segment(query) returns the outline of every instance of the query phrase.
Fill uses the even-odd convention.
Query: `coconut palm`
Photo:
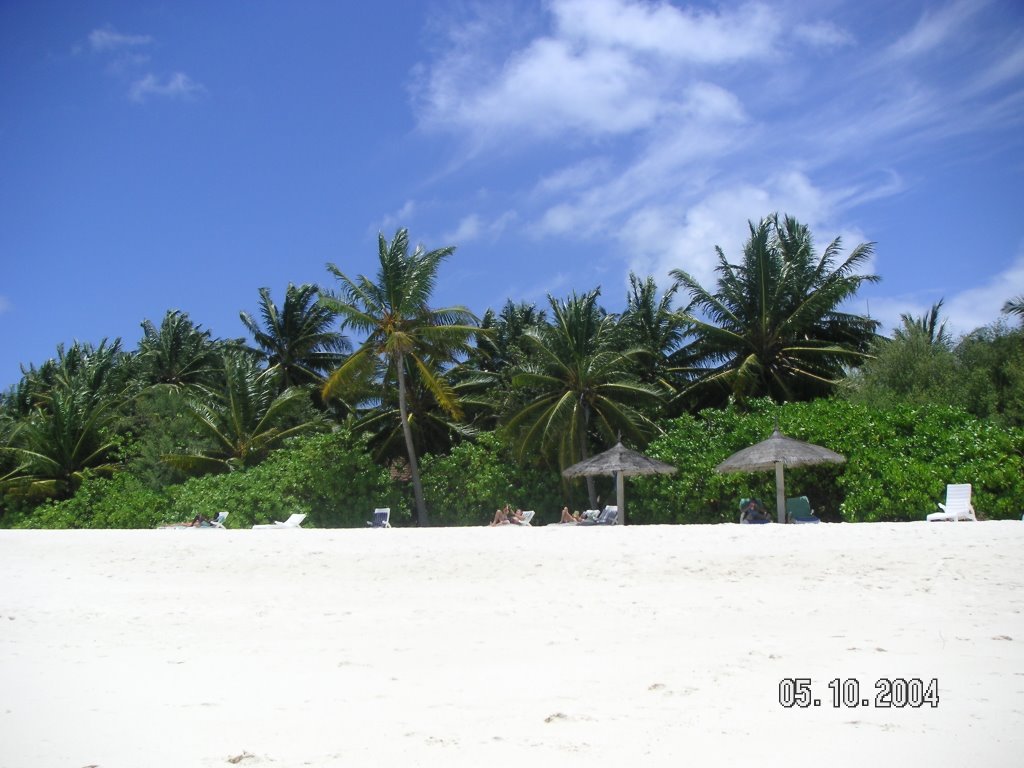
[[[674,284],[658,298],[655,280],[650,276],[643,280],[630,272],[630,288],[626,298],[626,307],[619,320],[624,342],[629,346],[642,348],[645,352],[637,359],[637,371],[641,380],[648,384],[673,392],[676,388],[675,377],[683,363],[681,350],[689,329],[689,324],[680,313],[672,309],[671,304],[679,285]]]
[[[326,373],[340,365],[340,354],[350,351],[350,345],[342,335],[329,329],[336,319],[335,313],[317,301],[318,287],[309,283],[297,286],[288,283],[283,304],[280,310],[273,302],[268,288],[261,288],[259,311],[263,323],[263,327],[247,312],[240,312],[241,320],[267,359],[269,366],[280,370],[280,385],[284,389],[294,385],[316,384],[321,387]]]
[[[168,309],[158,329],[149,319],[142,322],[143,336],[137,346],[137,362],[142,382],[148,385],[161,385],[176,389],[208,383],[220,364],[220,344],[212,338],[211,332],[192,322],[187,313]]]
[[[446,454],[457,440],[476,437],[480,429],[468,420],[466,412],[468,408],[480,413],[487,405],[478,390],[476,379],[462,379],[458,367],[436,372],[436,376],[444,380],[445,386],[457,407],[454,416],[440,407],[431,390],[426,386],[416,366],[406,364],[406,404],[409,424],[418,455],[423,453]],[[372,397],[357,404],[354,429],[369,433],[375,459],[389,462],[407,454],[403,424],[400,416],[397,381],[393,378],[382,386],[376,386]],[[425,359],[423,364],[432,365],[432,361]]]
[[[808,228],[789,216],[780,220],[777,213],[749,226],[750,234],[741,263],[731,265],[718,247],[718,289],[711,293],[686,271],[674,270],[670,274],[689,292],[690,302],[684,314],[693,325],[695,340],[689,347],[695,364],[686,394],[709,395],[720,402],[730,395],[742,402],[745,398],[767,395],[778,401],[808,399],[830,392],[848,367],[863,361],[876,334],[877,321],[840,311],[840,306],[854,296],[862,284],[879,280],[878,276],[857,273],[872,256],[873,243],[859,244],[845,260],[839,261],[841,243],[838,237],[817,257]]]
[[[515,411],[525,403],[520,392],[510,385],[515,366],[524,363],[530,354],[530,347],[525,338],[526,330],[541,326],[545,321],[545,312],[532,303],[508,301],[497,314],[491,308],[485,312],[478,331],[476,345],[467,357],[466,361],[455,369],[452,376],[469,421],[481,429],[490,430],[497,428],[501,414]]]
[[[1006,301],[1002,308],[1002,312],[1008,314],[1014,314],[1018,316],[1024,317],[1024,295]]]
[[[274,448],[287,438],[311,428],[313,423],[294,416],[307,397],[303,389],[292,387],[281,392],[278,381],[279,373],[276,369],[263,369],[254,355],[239,350],[228,350],[222,353],[221,385],[191,391],[184,399],[185,412],[194,419],[202,435],[210,441],[210,449],[183,454],[170,454],[164,457],[165,461],[176,468],[191,473],[224,472],[258,464]]]
[[[639,348],[622,349],[615,318],[604,313],[596,303],[601,291],[595,290],[581,296],[574,294],[564,303],[549,296],[552,322],[524,334],[531,347],[531,357],[516,368],[513,384],[527,392],[528,402],[507,422],[507,427],[517,438],[520,456],[536,451],[552,456],[562,469],[590,456],[592,440],[599,438],[604,447],[611,446],[620,435],[637,444],[644,444],[657,427],[637,408],[644,403],[657,403],[661,394],[658,389],[640,382],[630,374],[635,360],[643,351]],[[592,478],[588,478],[588,491],[592,505],[596,502]]]
[[[326,266],[340,283],[338,292],[322,292],[320,300],[323,305],[340,316],[342,329],[348,328],[365,335],[365,340],[328,378],[322,390],[324,400],[354,391],[365,392],[368,381],[382,386],[389,380],[396,381],[400,423],[403,431],[420,526],[429,522],[421,484],[408,406],[408,368],[415,367],[424,387],[429,391],[440,408],[454,418],[461,417],[459,404],[449,383],[438,373],[446,363],[467,352],[477,329],[477,319],[464,306],[430,309],[429,302],[434,290],[440,265],[455,249],[448,247],[428,251],[418,245],[410,255],[407,229],[400,228],[389,243],[381,233],[378,238],[379,269],[375,281],[361,275],[352,280],[332,263]]]
[[[112,427],[120,415],[117,409],[123,402],[122,354],[119,339],[110,344],[105,339],[97,346],[77,342],[66,352],[61,345],[56,358],[31,371],[31,397],[26,401],[29,412],[11,425],[2,450],[17,466],[4,477],[5,484],[27,487],[36,493],[60,497],[70,496],[81,482],[86,471],[110,475],[117,469],[117,450],[120,442]]]
[[[906,313],[901,314],[902,327],[895,329],[894,334],[894,340],[908,340],[912,338],[920,338],[929,345],[942,347],[948,350],[952,348],[952,338],[946,328],[946,321],[939,322],[939,315],[944,301],[940,299],[937,303],[933,304],[928,313],[920,317],[915,317]]]
[[[545,314],[543,310],[538,310],[534,304],[523,302],[517,304],[509,299],[498,314],[488,308],[480,324],[480,334],[475,348],[469,358],[468,364],[480,371],[498,373],[505,371],[522,360],[526,353],[527,348],[524,342],[524,337],[527,330],[538,327],[545,322]]]

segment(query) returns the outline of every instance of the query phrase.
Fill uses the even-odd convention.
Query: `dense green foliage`
[[[635,523],[735,521],[738,498],[753,495],[774,503],[773,474],[719,475],[712,468],[734,451],[768,437],[776,414],[788,434],[846,453],[848,463],[787,472],[788,495],[807,494],[824,520],[919,520],[941,500],[946,482],[971,482],[981,518],[1020,515],[1024,414],[1024,329],[1006,320],[955,339],[946,330],[939,301],[923,318],[905,317],[890,339],[873,336],[874,322],[838,310],[865,279],[854,271],[871,250],[863,245],[839,263],[837,241],[817,258],[805,226],[773,216],[752,227],[742,264],[729,264],[720,252],[719,285],[714,294],[682,276],[661,295],[653,279],[632,275],[623,313],[609,313],[599,304],[600,288],[561,299],[549,295],[547,309],[509,300],[498,314],[488,309],[481,324],[462,307],[431,308],[440,263],[454,250],[410,251],[406,230],[379,241],[380,269],[375,279],[350,279],[332,264],[327,269],[341,283],[337,294],[289,284],[280,309],[265,288],[259,291],[260,322],[243,312],[240,318],[254,340],[216,338],[176,309],[167,312],[159,326],[147,320],[134,352],[119,341],[58,347],[56,358],[26,369],[17,385],[0,396],[0,525],[30,527],[151,527],[229,511],[229,527],[243,527],[304,512],[310,526],[362,526],[376,506],[391,506],[394,525],[425,524],[428,502],[435,525],[482,524],[503,504],[536,511],[536,524],[555,521],[563,503],[576,510],[607,503],[613,492],[612,477],[565,482],[559,472],[573,462],[609,448],[617,439],[679,467],[674,477],[629,478],[627,518]],[[333,324],[366,335],[351,354]],[[679,287],[690,292],[690,307],[672,309]],[[1019,297],[1004,308],[1019,316]]]
[[[721,405],[729,395],[741,402],[748,397],[770,396],[777,401],[804,400],[829,394],[848,366],[861,363],[875,334],[877,322],[841,311],[839,307],[853,297],[863,283],[879,280],[877,276],[858,273],[873,253],[873,244],[859,244],[844,261],[839,262],[840,239],[835,240],[817,257],[809,229],[792,218],[774,215],[752,224],[741,263],[732,265],[718,248],[718,286],[712,293],[686,272],[674,269],[671,274],[692,298],[685,316],[693,325],[695,339],[689,351],[694,364],[694,381],[685,391],[698,402]]]
[[[874,408],[833,399],[820,399],[812,402],[777,405],[767,400],[752,401],[746,414],[735,407],[703,410],[698,416],[682,416],[667,426],[665,434],[648,446],[648,454],[679,467],[676,475],[630,479],[635,501],[628,509],[631,522],[736,522],[739,498],[760,497],[772,509],[775,497],[774,472],[718,475],[713,468],[736,451],[770,436],[776,416],[785,435],[834,449],[848,458],[845,464],[792,469],[786,472],[786,496],[806,495],[824,521],[922,520],[943,499],[947,483],[969,482],[974,486],[974,506],[982,518],[1019,518],[1024,489],[1024,430],[1003,427],[974,417],[960,409],[941,406]]]
[[[641,382],[632,374],[633,362],[642,352],[638,348],[622,349],[616,319],[603,313],[597,305],[598,290],[582,296],[573,295],[566,303],[551,299],[552,324],[525,331],[534,356],[516,367],[512,382],[514,387],[524,389],[529,399],[518,412],[512,415],[507,426],[515,437],[520,456],[543,455],[563,468],[591,456],[595,437],[608,447],[621,436],[635,444],[644,442],[658,429],[642,410],[644,405],[657,403],[661,393],[658,388]],[[588,481],[591,505],[596,504],[593,482]]]
[[[374,465],[364,440],[344,431],[293,438],[285,449],[275,452],[267,461],[249,469],[227,474],[198,477],[168,488],[165,492],[154,490],[127,471],[111,479],[89,476],[73,498],[62,501],[48,501],[29,513],[24,513],[7,522],[23,527],[58,528],[146,528],[192,520],[198,513],[211,520],[222,510],[230,512],[225,527],[236,528],[285,519],[294,512],[306,513],[310,526],[333,527],[362,527],[376,506],[393,506],[393,519],[398,525],[412,520],[399,490],[393,486],[386,471]]]
[[[240,312],[240,319],[253,338],[271,370],[276,370],[282,391],[296,385],[311,384],[322,386],[325,374],[341,364],[341,354],[350,350],[350,344],[341,334],[330,330],[335,321],[335,313],[318,302],[318,287],[310,284],[298,286],[288,284],[282,307],[278,308],[272,299],[268,288],[261,288],[259,309],[262,325],[247,312]]]
[[[512,450],[493,433],[483,433],[477,441],[464,443],[454,448],[448,455],[423,457],[423,470],[425,491],[436,525],[472,525],[489,523],[496,509],[508,503],[512,509],[535,510],[535,524],[558,521],[560,507],[567,502],[566,489],[556,472],[520,464],[515,458]]]
[[[399,421],[403,433],[420,526],[429,522],[419,474],[417,451],[410,423],[408,378],[414,377],[431,394],[440,409],[456,420],[461,414],[461,407],[443,373],[444,367],[469,351],[478,321],[466,308],[459,306],[431,310],[429,303],[434,290],[440,265],[455,249],[448,247],[427,251],[419,245],[410,254],[408,230],[400,228],[389,243],[381,233],[378,239],[379,270],[374,281],[362,275],[352,279],[331,263],[327,268],[340,283],[338,291],[322,293],[320,303],[341,317],[341,327],[365,334],[365,340],[327,379],[321,392],[326,401],[337,395],[345,397],[382,388],[395,389],[398,397]]]
[[[153,528],[167,521],[168,507],[166,495],[149,487],[138,478],[128,473],[120,473],[112,477],[87,476],[74,496],[64,500],[47,500],[33,510],[26,510],[4,522],[18,527],[35,528]]]
[[[375,465],[364,441],[345,431],[334,433],[293,438],[284,449],[277,451],[261,464],[242,472],[196,478],[171,489],[167,518],[171,520],[188,520],[198,512],[210,519],[223,509],[230,512],[226,527],[248,527],[254,524],[286,519],[291,513],[305,513],[310,527],[363,527],[375,507],[392,506],[395,524],[408,524],[411,518],[399,492],[391,485],[387,471]]]
[[[872,350],[872,357],[845,381],[841,391],[852,402],[877,406],[920,405],[936,404],[960,407],[980,418],[988,418],[1005,425],[1024,426],[1024,329],[1011,329],[1000,323],[976,330],[956,342],[934,325],[936,318],[933,314],[923,320],[904,316],[904,326],[896,331],[892,339],[878,339]]]

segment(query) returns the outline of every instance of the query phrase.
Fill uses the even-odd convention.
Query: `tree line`
[[[1024,425],[1024,342],[1021,330],[1004,321],[953,340],[941,320],[941,301],[924,318],[905,316],[891,338],[880,334],[877,320],[843,311],[862,285],[880,278],[860,272],[872,253],[872,243],[860,244],[844,256],[838,238],[817,253],[809,229],[791,217],[774,215],[753,223],[740,257],[731,262],[719,248],[716,285],[709,288],[682,270],[673,270],[669,287],[661,292],[653,278],[630,275],[624,311],[612,314],[601,307],[601,287],[536,304],[512,301],[477,318],[464,306],[432,307],[440,266],[455,250],[411,247],[407,229],[379,239],[377,274],[351,276],[328,263],[328,285],[288,285],[279,306],[268,288],[259,289],[257,314],[239,313],[249,338],[219,338],[179,310],[168,310],[158,325],[146,319],[134,351],[118,340],[59,347],[53,359],[23,369],[22,379],[0,398],[0,509],[4,522],[29,520],[43,502],[73,498],[88,478],[126,477],[154,493],[185,486],[190,477],[222,475],[241,477],[276,454],[309,449],[300,435],[343,433],[361,440],[375,469],[408,486],[417,524],[431,522],[420,464],[426,458],[435,466],[469,446],[490,445],[519,471],[554,477],[552,496],[559,494],[558,471],[622,439],[638,449],[656,446],[677,418],[728,408],[749,412],[758,402],[801,403],[830,399],[882,407],[947,405],[1010,430]],[[1023,312],[1020,296],[1003,306],[1008,318]],[[587,503],[595,506],[600,484],[590,480],[586,489]]]

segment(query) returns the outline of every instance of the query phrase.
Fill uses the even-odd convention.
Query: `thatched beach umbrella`
[[[717,466],[716,470],[723,473],[738,472],[751,472],[775,469],[778,523],[786,522],[785,505],[784,467],[796,467],[814,465],[824,463],[845,463],[845,457],[824,447],[787,437],[781,433],[777,425],[768,439],[735,453]]]
[[[677,471],[676,467],[646,456],[623,446],[619,441],[614,447],[602,453],[566,468],[562,473],[567,478],[598,475],[612,475],[616,476],[617,520],[618,524],[625,524],[624,487],[624,476],[629,475],[669,474]]]

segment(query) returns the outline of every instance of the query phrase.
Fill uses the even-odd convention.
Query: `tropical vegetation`
[[[739,400],[766,395],[777,401],[806,400],[827,395],[843,376],[846,369],[863,363],[877,331],[877,321],[841,310],[865,282],[877,282],[878,276],[859,272],[873,254],[873,243],[858,244],[844,260],[840,258],[841,241],[837,237],[817,256],[809,229],[791,217],[773,215],[749,226],[749,235],[740,263],[730,263],[718,247],[718,283],[714,292],[704,287],[689,273],[676,269],[670,273],[691,297],[683,315],[692,325],[694,339],[689,349],[695,377],[684,391],[703,404],[723,404],[731,397]]]
[[[464,306],[435,307],[439,270],[455,249],[412,247],[407,229],[377,240],[378,269],[371,278],[326,265],[333,288],[288,284],[278,306],[268,287],[256,290],[255,311],[238,313],[247,338],[217,337],[178,309],[167,310],[158,324],[144,319],[135,348],[119,339],[57,347],[55,358],[25,367],[20,380],[0,397],[0,525],[26,527],[150,527],[229,510],[228,527],[243,527],[303,512],[311,526],[363,526],[375,506],[391,506],[394,525],[467,525],[484,523],[505,503],[536,511],[539,523],[554,521],[561,506],[592,507],[613,494],[612,477],[567,481],[560,471],[621,441],[679,468],[676,475],[629,479],[630,521],[638,523],[733,522],[740,496],[774,497],[772,474],[719,475],[713,466],[736,450],[767,437],[776,419],[791,436],[823,444],[847,456],[846,464],[787,471],[787,487],[805,493],[824,520],[919,520],[936,505],[947,482],[971,482],[981,517],[1017,517],[1024,488],[1024,331],[1019,322],[1021,297],[1005,302],[1005,319],[956,338],[948,329],[941,300],[920,317],[907,314],[887,336],[873,319],[846,311],[861,286],[878,278],[863,272],[873,247],[868,242],[843,257],[838,239],[817,254],[808,228],[789,217],[774,215],[748,225],[749,239],[735,264],[718,248],[717,283],[707,287],[680,270],[662,290],[652,277],[630,275],[621,313],[605,309],[600,286],[533,304],[513,299],[476,317]]]
[[[347,395],[350,402],[367,394],[382,401],[385,390],[392,389],[397,393],[399,422],[403,434],[415,497],[418,523],[428,524],[428,514],[422,489],[408,403],[412,376],[427,390],[441,410],[456,421],[461,417],[461,407],[443,373],[446,366],[468,351],[477,327],[476,318],[466,308],[459,306],[437,309],[429,307],[441,263],[454,252],[453,246],[428,251],[419,245],[409,254],[409,232],[403,228],[388,242],[381,233],[378,239],[379,268],[375,281],[361,275],[352,279],[333,264],[328,264],[328,270],[341,283],[338,291],[322,293],[321,304],[341,317],[341,327],[365,334],[365,340],[329,377],[322,389],[324,400]]]

